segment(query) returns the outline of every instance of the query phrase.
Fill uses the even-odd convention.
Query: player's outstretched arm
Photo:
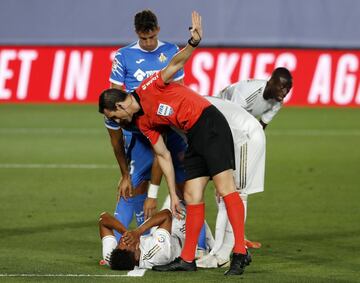
[[[185,64],[190,57],[192,53],[197,46],[201,42],[202,34],[201,15],[194,11],[192,13],[192,26],[190,30],[191,36],[186,46],[176,54],[165,68],[161,70],[161,76],[164,82],[167,83],[171,81],[176,72],[180,70]]]

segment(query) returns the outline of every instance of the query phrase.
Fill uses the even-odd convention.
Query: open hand
[[[127,200],[128,197],[132,197],[133,195],[133,190],[130,176],[126,177],[125,175],[124,177],[122,177],[118,184],[117,201],[118,202],[122,196],[125,200]]]
[[[202,29],[201,18],[200,14],[195,11],[193,11],[192,14],[192,26],[190,30],[191,36],[192,37],[194,42],[197,42],[201,40],[203,32]]]
[[[131,230],[133,231],[126,231],[123,235],[121,240],[125,242],[125,244],[129,246],[132,245],[139,243],[140,239],[140,234],[135,230]]]

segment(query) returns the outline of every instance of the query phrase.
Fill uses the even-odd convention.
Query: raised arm
[[[183,68],[186,62],[190,57],[192,53],[197,46],[201,40],[202,36],[202,32],[201,17],[195,10],[192,14],[192,27],[190,31],[191,33],[191,37],[189,40],[187,45],[175,55],[169,63],[165,68],[161,70],[161,76],[164,82],[167,83],[171,81],[176,72]]]

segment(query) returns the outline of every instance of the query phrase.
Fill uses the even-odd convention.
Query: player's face
[[[139,43],[141,48],[147,51],[151,51],[155,49],[157,47],[158,43],[158,34],[160,30],[159,26],[157,29],[147,32],[137,32],[138,37],[139,39]]]
[[[122,127],[124,127],[128,125],[131,121],[132,119],[132,115],[129,114],[129,113],[122,109],[118,109],[114,111],[110,111],[106,109],[104,109],[104,113],[107,118],[113,120]]]
[[[274,99],[280,102],[282,102],[286,96],[289,92],[291,88],[288,83],[284,78],[280,78],[279,80],[273,83],[271,91],[272,95]]]
[[[112,110],[104,109],[104,113],[107,118],[113,120],[117,123],[122,127],[127,125],[132,121],[133,115],[134,114],[131,108],[132,104],[133,104],[133,100],[131,96],[129,96],[122,102],[116,102],[116,110],[110,111]]]

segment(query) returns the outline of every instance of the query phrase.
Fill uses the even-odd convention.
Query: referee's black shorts
[[[211,105],[203,111],[200,117],[187,134],[188,144],[188,148],[185,154],[184,167],[185,165],[186,180],[190,180],[198,177],[207,176],[213,177],[217,174],[229,169],[235,169],[234,147],[232,134],[229,126],[224,116],[215,106]]]

